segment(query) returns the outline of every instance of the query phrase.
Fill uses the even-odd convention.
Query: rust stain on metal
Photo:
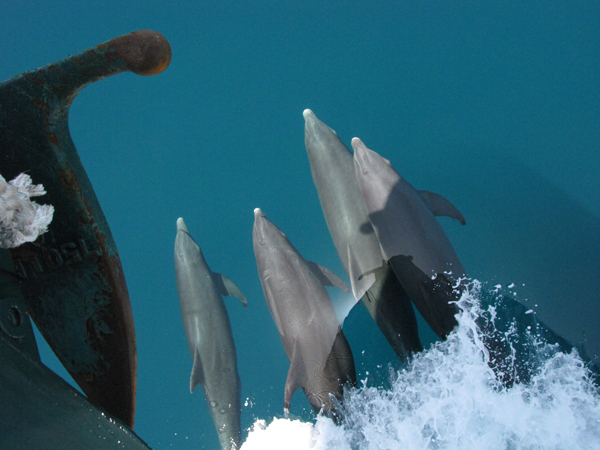
[[[35,104],[41,109],[48,111],[49,109],[49,107],[47,103],[42,101],[38,99],[34,99]]]
[[[48,132],[46,131],[45,133],[50,143],[51,143],[54,145],[58,145],[58,139],[54,133]]]

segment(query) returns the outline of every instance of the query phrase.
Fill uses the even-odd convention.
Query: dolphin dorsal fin
[[[333,286],[338,288],[342,290],[346,293],[350,293],[350,289],[347,284],[332,271],[329,269],[317,263],[310,261],[306,261],[310,269],[317,278],[321,281],[324,286]]]
[[[431,211],[436,216],[447,216],[459,221],[462,225],[466,224],[465,218],[455,206],[448,200],[442,196],[433,192],[424,190],[420,190],[419,193],[422,198]]]
[[[192,393],[199,384],[204,384],[204,373],[202,363],[197,349],[194,354],[194,361],[191,375],[190,380],[190,392]]]
[[[242,303],[242,307],[247,307],[247,300],[242,292],[235,283],[225,276],[221,274],[213,272],[213,274],[215,277],[219,291],[223,296],[233,296],[239,299]]]
[[[372,273],[360,273],[359,265],[350,245],[347,245],[348,273],[351,282],[351,286],[354,297],[358,301],[373,284],[375,281],[375,275]]]

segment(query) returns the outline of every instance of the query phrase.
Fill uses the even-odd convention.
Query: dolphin
[[[418,191],[395,171],[388,160],[366,147],[360,139],[354,138],[351,143],[354,150],[355,173],[371,222],[380,242],[383,255],[391,265],[422,315],[440,337],[445,338],[456,325],[455,313],[459,311],[453,302],[459,299],[463,289],[466,272],[449,240],[435,216],[448,216],[465,225],[466,221],[458,209],[446,199],[429,191]],[[528,382],[539,366],[538,351],[530,346],[532,336],[556,347],[565,353],[569,353],[573,346],[538,319],[533,312],[517,301],[507,296],[491,297],[489,293],[482,297],[483,312],[475,321],[482,332],[481,338],[489,354],[489,365],[504,386],[509,387],[518,382]],[[589,362],[595,380],[599,369]],[[495,307],[491,318],[488,309],[489,305]],[[583,355],[584,362],[590,359]]]
[[[313,178],[328,228],[342,264],[350,279],[353,292],[356,299],[362,299],[370,314],[400,359],[404,361],[412,354],[422,350],[416,319],[410,300],[390,267],[382,263],[383,257],[378,240],[370,223],[354,175],[354,167],[351,153],[332,129],[318,119],[309,108],[302,112],[305,120],[305,143]]]
[[[222,450],[238,449],[241,444],[241,427],[240,423],[241,407],[240,397],[241,385],[237,367],[236,351],[229,318],[222,296],[234,296],[241,300],[243,307],[247,306],[246,299],[238,287],[226,277],[212,271],[205,260],[201,250],[190,234],[183,219],[179,218],[177,222],[177,234],[175,242],[175,267],[177,286],[183,323],[190,352],[194,361],[190,381],[190,393],[201,383],[218,434]]]
[[[448,216],[465,225],[465,219],[455,206],[442,196],[428,191],[418,191],[395,171],[388,160],[366,147],[360,139],[353,137],[352,144],[354,151],[355,177],[371,224],[379,240],[383,256],[390,264],[404,288],[423,317],[440,338],[445,339],[457,323],[455,317],[457,308],[453,301],[458,300],[460,293],[459,280],[467,275],[451,243],[435,216]]]
[[[331,395],[340,400],[345,382],[356,383],[356,373],[351,349],[343,333],[329,296],[324,286],[335,286],[349,293],[350,289],[340,278],[328,269],[304,259],[278,227],[272,223],[260,209],[256,208],[254,212],[253,243],[258,272],[265,297],[285,349],[290,365],[284,390],[284,410],[289,412],[291,397],[300,386],[314,410],[335,414]]]

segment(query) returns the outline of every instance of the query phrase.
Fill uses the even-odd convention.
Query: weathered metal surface
[[[92,82],[123,71],[131,71],[141,75],[153,75],[165,69],[171,60],[171,51],[168,41],[158,32],[142,30],[112,40],[53,64],[20,75],[0,84],[0,171],[7,180],[25,171],[38,183],[42,183],[47,192],[42,201],[54,205],[55,213],[48,232],[36,241],[11,250],[16,272],[23,280],[21,286],[31,317],[63,364],[90,400],[133,427],[135,408],[136,374],[136,347],[132,313],[124,276],[116,246],[105,218],[70,136],[68,124],[69,106],[79,91]]]
[[[40,362],[33,359],[13,346],[13,342],[0,333],[0,431],[0,450],[54,450],[75,449],[98,450],[123,449],[134,450],[149,450],[148,446],[132,431],[119,420],[95,407],[82,395]]]
[[[12,345],[30,358],[36,361],[41,361],[31,323],[28,316],[27,307],[22,295],[21,288],[22,279],[15,272],[11,254],[8,249],[0,249],[0,333],[11,342]],[[0,371],[3,366],[0,365]]]

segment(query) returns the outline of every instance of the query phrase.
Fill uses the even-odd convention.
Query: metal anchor
[[[72,141],[68,125],[69,107],[75,96],[88,84],[117,73],[129,71],[142,75],[153,75],[162,72],[169,64],[171,57],[170,45],[162,35],[153,31],[143,30],[113,39],[96,47],[41,68],[24,73],[0,84],[0,171],[8,180],[25,171],[38,183],[43,184],[47,192],[40,202],[52,204],[55,209],[54,218],[47,233],[34,242],[25,244],[11,250],[15,274],[23,280],[20,286],[26,305],[16,306],[4,299],[0,305],[0,327],[10,337],[26,319],[26,310],[62,363],[90,400],[131,427],[134,422],[136,382],[136,347],[132,312],[124,276],[116,246],[101,208]]]

